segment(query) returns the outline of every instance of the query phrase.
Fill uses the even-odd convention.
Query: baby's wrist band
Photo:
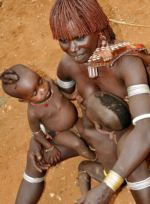
[[[117,190],[121,185],[124,181],[124,180],[120,175],[115,172],[111,170],[110,170],[108,174],[103,181],[107,186],[111,188],[114,192],[117,191]]]
[[[40,127],[39,131],[32,132],[34,136],[35,135],[42,133],[46,135],[47,133],[45,126],[41,123],[40,122]]]
[[[33,135],[37,135],[37,134],[41,133],[41,128],[39,131],[33,132],[32,131]]]

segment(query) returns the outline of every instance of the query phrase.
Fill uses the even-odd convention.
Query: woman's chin
[[[89,55],[88,57],[85,53],[85,55],[81,55],[73,57],[73,60],[78,63],[81,64],[86,63],[88,61],[89,57]]]

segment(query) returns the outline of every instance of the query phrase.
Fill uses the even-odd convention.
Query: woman
[[[141,60],[138,58],[126,55],[121,57],[115,62],[111,68],[107,66],[99,67],[98,70],[90,67],[88,62],[90,57],[96,48],[101,48],[101,52],[103,49],[108,57],[108,60],[112,58],[109,44],[115,44],[115,35],[112,30],[106,17],[96,0],[74,0],[70,1],[64,0],[58,0],[55,4],[51,12],[50,23],[54,39],[58,40],[61,48],[66,53],[59,64],[57,73],[58,77],[58,84],[66,93],[72,93],[75,83],[79,94],[85,101],[98,87],[101,91],[105,91],[125,99],[128,95],[129,101],[129,106],[134,125],[129,133],[123,135],[118,145],[119,153],[119,157],[112,170],[101,185],[90,192],[87,195],[80,203],[89,204],[96,203],[105,203],[114,190],[118,189],[125,178],[128,177],[128,181],[132,182],[134,180],[133,171],[138,172],[137,166],[141,164],[141,162],[149,156],[150,146],[149,126],[150,124],[150,108],[149,104],[150,98],[149,92],[150,94],[145,68]],[[144,203],[150,203],[149,173],[147,172],[144,178],[138,178],[141,182],[142,188],[147,191],[148,199]],[[139,187],[138,191],[133,190],[133,195],[139,193],[140,189]],[[134,187],[130,189],[137,188],[137,183],[132,183]],[[137,201],[138,203],[142,203],[143,199]]]

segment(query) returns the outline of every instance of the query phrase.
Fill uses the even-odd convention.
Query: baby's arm
[[[30,104],[28,107],[28,119],[31,130],[33,135],[36,141],[37,140],[44,148],[48,149],[51,148],[52,145],[50,143],[46,138],[46,136],[43,132],[40,127],[40,122],[38,118],[37,118],[35,113],[34,113],[33,109],[30,108]]]
[[[61,160],[61,154],[59,150],[49,141],[48,140],[47,138],[46,140],[46,136],[43,132],[40,127],[40,122],[33,110],[30,109],[30,105],[28,108],[28,118],[29,124],[33,134],[34,139],[42,146],[42,149],[44,153],[48,153],[49,155],[49,161],[50,165],[54,165],[55,164]],[[41,156],[41,160],[43,161],[47,161],[48,160],[44,160]],[[42,155],[43,157],[43,154]]]
[[[105,173],[104,169],[101,164],[95,161],[96,162],[92,161],[86,160],[85,161],[81,161],[78,167],[78,181],[80,189],[82,195],[86,195],[87,193],[91,188],[91,179],[94,179],[98,181],[99,182],[101,182],[104,178],[104,171]]]
[[[104,179],[104,172],[105,172],[101,164],[100,163],[86,160],[80,163],[78,167],[78,182],[80,189],[80,190],[82,197],[80,199],[76,200],[75,204],[82,203],[83,199],[84,201],[84,197],[91,189],[91,180],[94,179],[100,182]]]

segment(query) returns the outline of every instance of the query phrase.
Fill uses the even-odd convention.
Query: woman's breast
[[[83,98],[84,99],[88,98],[90,95],[97,91],[102,91],[110,93],[115,95],[124,99],[127,94],[126,88],[124,82],[119,79],[112,73],[106,73],[108,74],[102,73],[104,74],[99,75],[99,77],[94,79],[89,79],[87,75],[80,75],[80,77],[76,78],[76,86],[79,93]]]

